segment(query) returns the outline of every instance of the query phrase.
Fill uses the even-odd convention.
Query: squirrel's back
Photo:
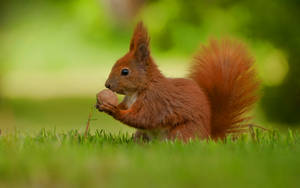
[[[226,40],[219,42],[212,40],[207,48],[204,45],[196,57],[191,69],[190,77],[195,80],[207,96],[211,107],[211,138],[213,139],[224,138],[229,133],[241,132],[245,130],[245,122],[250,118],[244,115],[246,114],[257,100],[257,92],[259,84],[253,65],[254,60],[248,53],[246,49],[242,44]]]

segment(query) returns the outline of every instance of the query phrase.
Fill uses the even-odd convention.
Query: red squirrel
[[[259,85],[257,78],[256,72],[253,67],[253,59],[242,44],[228,40],[224,40],[220,42],[212,40],[208,46],[203,46],[194,59],[189,76],[186,78],[167,78],[160,71],[151,56],[149,45],[150,40],[147,31],[142,22],[139,22],[135,29],[130,43],[129,52],[115,63],[107,80],[105,86],[112,91],[125,96],[122,102],[116,106],[109,103],[99,103],[96,105],[98,109],[110,115],[117,120],[129,126],[137,129],[134,138],[146,140],[157,139],[178,139],[185,142],[191,139],[212,139],[214,140],[223,139],[230,133],[240,133],[246,130],[246,122],[249,118],[246,114],[257,100],[257,92]]]

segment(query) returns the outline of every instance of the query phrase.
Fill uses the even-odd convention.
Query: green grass
[[[95,94],[90,98],[61,98],[39,99],[28,99],[24,98],[4,99],[2,106],[0,102],[0,129],[2,129],[3,134],[17,129],[23,132],[36,132],[42,128],[51,129],[55,128],[58,132],[73,129],[84,131],[91,108],[96,103]],[[120,131],[123,133],[128,132],[133,132],[133,130],[121,124],[105,114],[94,111],[93,116],[93,120],[90,127],[93,132],[96,128],[103,129],[107,132],[116,133]]]
[[[15,187],[124,187],[300,187],[300,136],[298,132],[290,131],[286,133],[280,133],[276,131],[264,132],[257,130],[255,140],[246,134],[234,142],[229,138],[224,142],[196,141],[185,144],[178,142],[153,142],[145,144],[137,144],[133,142],[130,135],[121,133],[112,135],[98,129],[89,134],[86,139],[81,131],[73,130],[65,132],[52,129],[42,129],[39,133],[26,133],[17,130],[8,134],[0,136],[0,186]]]

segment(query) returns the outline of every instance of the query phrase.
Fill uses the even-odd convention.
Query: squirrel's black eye
[[[122,69],[121,74],[121,75],[125,76],[129,74],[129,70],[125,68],[126,69]]]

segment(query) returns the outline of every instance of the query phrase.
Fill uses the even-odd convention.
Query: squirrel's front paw
[[[100,112],[104,112],[103,111],[100,106],[102,105],[98,103],[95,105],[95,108],[99,110]]]
[[[117,116],[119,114],[120,110],[115,106],[111,104],[107,103],[102,103],[104,104],[97,104],[96,107],[99,111],[102,111],[108,114],[113,116]]]

